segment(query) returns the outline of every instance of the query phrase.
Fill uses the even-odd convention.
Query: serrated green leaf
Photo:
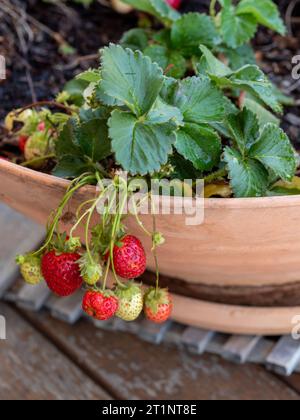
[[[256,115],[246,108],[244,108],[243,111],[236,115],[229,115],[228,120],[228,127],[243,157],[245,154],[256,141],[259,134],[259,124]]]
[[[287,181],[291,180],[295,173],[297,164],[295,156],[295,152],[287,135],[277,126],[273,124],[267,124],[264,128],[258,140],[249,150],[249,156],[259,161],[267,168],[273,172],[277,176]]]
[[[180,15],[176,10],[169,6],[169,4],[164,0],[122,0],[123,2],[132,6],[138,10],[148,13],[154,16],[160,20],[165,23],[170,24],[178,19]]]
[[[144,56],[140,51],[133,52],[131,49],[124,49],[118,45],[111,44],[110,46],[103,49],[101,58],[102,64],[102,68],[101,72],[102,78],[100,86],[105,94],[124,103],[135,115],[142,116],[148,112],[157,98],[162,87],[164,78],[163,73],[156,63],[152,63],[149,57]]]
[[[148,34],[145,29],[138,28],[134,28],[124,33],[120,41],[120,44],[125,48],[129,48],[135,51],[136,50],[140,50],[142,53],[144,50],[148,45]]]
[[[208,75],[220,88],[227,89],[238,89],[249,93],[260,100],[274,111],[279,113],[282,112],[282,107],[278,101],[276,96],[274,93],[274,88],[272,84],[257,65],[247,65],[236,71],[229,73],[228,71],[228,67],[224,65],[221,61],[214,57],[211,52],[203,47],[201,47],[204,55],[201,60],[199,72],[205,68]]]
[[[237,14],[240,15],[250,14],[255,18],[258,23],[278,32],[282,35],[286,34],[286,29],[283,21],[280,16],[278,8],[273,1],[269,0],[241,0],[237,7]]]
[[[65,155],[71,155],[81,157],[81,151],[79,147],[74,143],[74,139],[76,138],[78,129],[78,123],[76,119],[72,118],[64,125],[61,131],[59,136],[55,144],[56,156],[59,158]]]
[[[98,83],[101,79],[101,75],[99,70],[97,69],[90,69],[76,76],[76,79],[85,81],[89,83]]]
[[[60,133],[55,145],[56,155],[58,159],[58,163],[54,171],[57,176],[70,177],[75,177],[88,170],[93,168],[93,164],[105,158],[111,154],[111,145],[108,136],[107,121],[98,119],[90,120],[81,124],[74,117],[67,122]]]
[[[71,155],[65,155],[60,158],[56,166],[52,172],[53,175],[61,178],[70,179],[75,178],[86,172],[94,168],[83,159],[77,156]]]
[[[84,93],[85,89],[89,86],[89,82],[88,82],[84,80],[78,80],[75,78],[68,82],[64,87],[64,91],[68,92],[70,96],[68,100],[71,103],[73,103],[78,106],[82,106],[84,103]]]
[[[199,123],[205,123],[222,121],[226,114],[227,101],[223,94],[214,86],[208,78],[204,76],[192,77],[177,82],[171,79],[165,81],[165,85],[161,93],[163,99],[168,103],[180,109],[184,117],[184,121],[198,124]]]
[[[278,127],[280,124],[280,120],[273,114],[261,105],[256,99],[250,96],[252,95],[247,94],[244,100],[243,106],[247,108],[253,112],[257,117],[259,121],[260,127],[263,128],[266,124],[271,123],[276,124]]]
[[[166,103],[160,98],[158,98],[150,112],[148,114],[148,120],[149,120],[154,123],[165,123],[171,121],[172,121],[178,126],[182,126],[183,124],[183,115],[181,111],[176,107],[170,105]]]
[[[146,118],[138,119],[131,113],[115,110],[112,115],[109,121],[109,133],[112,140],[112,148],[115,153],[117,162],[127,171],[134,175],[138,174],[143,175],[155,172],[159,170],[163,164],[167,163],[169,154],[172,152],[172,146],[176,139],[174,132],[177,126],[172,122],[162,123],[154,123]]]
[[[187,68],[187,64],[185,59],[179,52],[170,50],[166,46],[160,45],[151,45],[144,50],[144,54],[150,57],[153,62],[155,62],[164,70],[168,69],[167,74],[168,76],[180,79],[185,75]]]
[[[76,142],[82,151],[83,155],[88,156],[93,162],[97,162],[103,160],[111,154],[111,144],[108,135],[107,121],[105,120],[95,119],[81,124],[77,132],[76,138]]]
[[[216,58],[208,48],[203,45],[200,45],[200,49],[203,55],[197,67],[197,70],[198,74],[206,74],[204,73],[212,74],[219,77],[229,76],[232,72],[232,71],[229,67],[220,60]]]
[[[257,64],[254,49],[248,44],[246,44],[234,49],[229,47],[224,46],[224,45],[217,47],[217,51],[225,55],[228,59],[230,68],[235,71],[248,64]]]
[[[175,152],[170,158],[170,162],[173,167],[174,167],[174,171],[171,176],[174,179],[185,180],[194,179],[198,179],[202,176],[200,171],[197,171],[193,164],[189,161],[187,160],[181,155]]]
[[[236,197],[257,197],[264,196],[267,190],[268,184],[268,173],[262,164],[255,159],[243,158],[241,154],[236,150],[226,147],[224,153],[224,160],[227,165],[229,173],[230,183]]]
[[[197,13],[189,13],[184,15],[173,24],[171,31],[171,40],[173,47],[183,52],[185,56],[189,57],[192,55],[199,55],[199,45],[202,44],[211,47],[219,43],[220,42],[220,38],[212,19],[208,15]]]
[[[90,108],[86,108],[88,109],[82,108],[80,109],[79,114],[80,122],[89,122],[87,121],[98,119],[107,121],[109,117],[111,112],[111,108],[104,106],[100,106],[95,109]]]
[[[232,48],[236,48],[244,44],[250,40],[255,34],[257,30],[257,19],[250,14],[238,14],[236,7],[232,5],[232,0],[225,0],[224,3],[224,7],[221,12],[221,32],[224,40],[227,45]]]
[[[195,168],[202,171],[208,171],[210,170],[219,163],[222,148],[221,144],[221,140],[218,134],[208,126],[195,124],[186,124],[176,133],[177,139],[175,145],[175,147],[179,153],[192,162]]]

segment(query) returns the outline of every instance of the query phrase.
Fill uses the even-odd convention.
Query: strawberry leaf
[[[242,0],[237,7],[237,14],[241,16],[242,15],[251,15],[255,18],[258,23],[271,29],[283,35],[287,32],[283,21],[280,16],[277,6],[270,0]]]
[[[253,144],[249,151],[249,156],[259,161],[267,168],[273,172],[278,177],[288,181],[292,179],[295,173],[297,164],[294,150],[287,135],[275,124],[267,124],[264,128],[259,138],[255,144]]]
[[[154,16],[164,23],[169,24],[177,20],[181,16],[178,12],[171,7],[169,5],[165,0],[122,0],[123,2],[132,6],[136,9],[150,14]]]
[[[257,65],[247,65],[238,70],[233,72],[230,68],[225,65],[219,60],[205,47],[201,46],[203,56],[200,63],[197,68],[198,72],[206,71],[208,75],[220,88],[227,89],[237,89],[248,92],[252,95],[260,100],[276,112],[282,112],[282,107],[277,98],[272,84]]]
[[[183,52],[185,56],[189,57],[192,55],[199,55],[199,45],[202,44],[212,47],[220,42],[220,38],[212,19],[208,15],[197,13],[189,13],[184,15],[173,24],[171,31],[171,41],[174,48]]]
[[[174,132],[177,125],[173,122],[167,122],[153,121],[148,117],[144,117],[139,119],[131,113],[118,110],[114,110],[109,121],[109,133],[112,140],[112,148],[115,153],[117,162],[127,171],[134,175],[138,174],[143,175],[154,172],[159,170],[163,164],[167,163],[169,154],[172,152],[172,146],[176,139]]]
[[[120,43],[123,47],[124,48],[129,48],[133,50],[133,51],[138,50],[143,51],[148,45],[148,36],[147,32],[143,29],[139,28],[134,28],[124,33],[120,41]]]
[[[63,128],[56,142],[56,154],[58,159],[58,163],[54,171],[55,175],[63,177],[75,177],[89,170],[93,169],[95,163],[102,160],[111,154],[111,144],[108,138],[107,120],[93,119],[80,124],[73,118],[68,121]]]
[[[168,76],[180,79],[185,75],[187,68],[187,64],[185,59],[179,52],[168,49],[166,46],[160,45],[151,45],[144,50],[144,54],[150,57],[152,61],[157,63],[162,69],[166,70],[170,66],[168,73],[167,71]]]
[[[248,43],[237,48],[232,49],[234,48],[227,47],[223,45],[218,47],[217,51],[223,54],[227,57],[229,61],[229,65],[232,70],[237,70],[244,66],[248,64],[256,64],[256,59],[255,54],[253,49]]]
[[[133,52],[131,49],[124,49],[118,45],[110,44],[110,46],[103,49],[101,58],[102,64],[101,75],[102,73],[102,79],[100,83],[100,87],[103,93],[108,96],[123,103],[137,116],[142,116],[148,112],[157,98],[163,84],[164,77],[162,71],[156,63],[152,63],[149,57],[144,56],[140,51]]]
[[[204,76],[192,77],[177,82],[173,79],[167,79],[161,94],[164,101],[180,109],[184,117],[184,121],[198,124],[201,123],[205,123],[222,121],[226,114],[227,100],[219,89],[214,86],[208,78]]]
[[[236,48],[242,45],[250,40],[255,34],[257,30],[257,20],[250,14],[238,14],[236,7],[233,6],[231,0],[224,0],[224,7],[221,13],[221,31],[223,38],[225,42],[229,47]]]
[[[230,183],[236,197],[259,197],[265,195],[268,187],[268,173],[262,164],[255,159],[243,158],[239,151],[226,147],[224,153],[224,160],[227,165],[229,173]]]
[[[97,162],[107,157],[111,154],[111,144],[108,135],[107,120],[94,119],[87,122],[81,124],[78,130],[75,142],[80,148],[83,154],[84,155],[90,158],[93,162]]]
[[[209,171],[219,162],[222,148],[221,144],[221,140],[218,134],[208,126],[188,123],[177,132],[177,139],[175,145],[175,147],[180,154],[184,156],[187,160],[191,161],[196,169],[204,171]]]
[[[236,115],[230,115],[228,118],[228,127],[242,155],[244,155],[256,141],[258,136],[259,130],[259,125],[258,120],[255,114],[248,110],[249,109],[244,108],[243,111]]]

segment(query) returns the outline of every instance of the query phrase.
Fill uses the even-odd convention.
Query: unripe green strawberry
[[[41,269],[41,261],[39,257],[33,256],[27,255],[29,256],[17,256],[16,261],[20,266],[20,270],[25,282],[31,285],[36,285],[43,281],[43,277]]]
[[[24,152],[24,154],[26,161],[29,161],[40,158],[46,155],[48,150],[49,145],[49,141],[48,134],[44,132],[38,131],[37,132],[30,136],[27,141],[25,145]],[[31,166],[35,168],[35,169],[39,169],[43,163],[42,161],[42,164],[38,162]]]
[[[143,309],[143,292],[140,286],[132,282],[128,282],[124,288],[120,287],[116,288],[115,293],[119,300],[119,307],[115,315],[125,321],[133,321],[137,319],[141,313]]]
[[[98,255],[93,256],[93,260],[91,261],[89,256],[86,252],[81,258],[79,261],[80,268],[82,277],[85,283],[86,283],[91,286],[95,285],[100,279],[102,276],[103,272],[102,267],[99,263],[100,259]]]

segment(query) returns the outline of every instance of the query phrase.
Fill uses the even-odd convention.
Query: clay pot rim
[[[260,197],[254,198],[213,198],[205,199],[205,209],[226,208],[236,209],[263,208],[297,207],[300,206],[300,195],[292,195],[290,196]],[[0,166],[8,173],[25,178],[30,179],[35,182],[40,182],[50,186],[66,189],[69,185],[70,181],[24,167],[8,161],[0,159]],[[82,190],[94,192],[94,187],[88,186]]]

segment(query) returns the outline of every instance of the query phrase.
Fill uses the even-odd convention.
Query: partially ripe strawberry
[[[113,256],[114,264],[117,275],[123,278],[128,279],[132,279],[136,278],[140,276],[145,272],[146,268],[146,256],[145,251],[142,244],[139,239],[131,235],[127,235],[122,239],[119,242],[114,248],[113,252]]]
[[[45,254],[42,259],[42,274],[50,290],[60,297],[69,296],[82,286],[83,280],[81,276],[79,264],[80,255],[76,253],[56,253],[56,251],[52,251]]]
[[[44,123],[43,121],[39,123],[37,128],[39,132],[40,131],[41,132],[45,130],[46,126],[45,121]]]
[[[31,285],[36,285],[43,281],[43,277],[41,269],[41,261],[39,257],[34,256],[30,255],[24,256],[19,255],[16,259],[17,264],[21,265],[20,266],[20,270],[23,278],[25,282]]]
[[[29,137],[25,135],[20,135],[18,141],[18,146],[20,151],[24,154],[25,150],[25,146],[27,142]]]
[[[182,1],[183,0],[166,0],[169,5],[173,8],[177,10],[180,8]]]
[[[86,292],[83,298],[83,302],[82,307],[84,312],[95,319],[104,321],[112,318],[115,314],[118,308],[118,300],[116,296],[111,291],[107,291],[103,292],[91,290]]]
[[[9,159],[3,156],[0,156],[0,160],[10,161],[9,160]]]
[[[125,321],[133,321],[137,319],[141,313],[143,309],[143,292],[141,286],[137,285],[132,282],[128,282],[124,287],[117,287],[115,293],[119,300],[119,307],[117,313],[116,311],[116,316],[120,318]]]
[[[172,312],[173,307],[172,298],[167,289],[159,289],[156,292],[156,288],[150,288],[147,292],[145,296],[144,310],[147,318],[151,321],[158,324],[163,323],[168,320]]]

